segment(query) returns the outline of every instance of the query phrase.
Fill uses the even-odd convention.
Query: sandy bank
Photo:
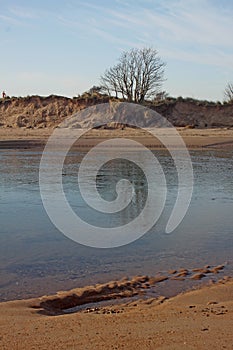
[[[206,349],[210,347],[214,349],[233,349],[233,334],[232,330],[233,314],[233,280],[229,278],[224,278],[215,284],[209,285],[197,290],[193,290],[169,299],[163,297],[142,299],[142,290],[152,283],[160,283],[164,278],[151,280],[148,276],[137,276],[130,280],[125,279],[95,286],[82,288],[66,292],[60,292],[53,296],[46,296],[34,299],[0,303],[0,348],[5,350],[58,349],[164,349]],[[111,305],[88,309],[68,314],[64,313],[64,309],[78,303],[88,302],[106,297],[114,298],[117,297],[138,295],[139,299]],[[176,274],[175,270],[169,273]]]
[[[184,141],[189,149],[204,149],[208,148],[215,149],[233,149],[233,129],[199,129],[177,128]],[[127,128],[124,130],[92,130],[81,137],[76,147],[85,148],[91,148],[100,142],[110,138],[125,138],[129,137],[141,143],[150,148],[163,148],[162,144],[155,137],[150,134],[155,130],[153,129],[136,130],[136,129]],[[0,129],[0,149],[13,148],[22,148],[43,147],[46,141],[53,131],[51,128],[39,129],[8,128],[10,129]],[[171,137],[166,132],[168,143],[172,144]],[[164,129],[159,129],[159,134],[164,135],[165,133]]]

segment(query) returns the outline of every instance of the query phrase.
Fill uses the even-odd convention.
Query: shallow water
[[[154,151],[166,174],[168,191],[165,209],[156,225],[140,239],[128,245],[112,249],[99,249],[86,247],[72,241],[59,232],[50,221],[43,207],[40,195],[38,182],[41,153],[40,149],[24,150],[5,149],[0,151],[0,202],[0,220],[1,224],[0,239],[0,300],[6,300],[36,296],[81,286],[139,274],[147,274],[151,275],[171,269],[200,267],[207,264],[214,265],[229,262],[223,274],[232,276],[233,236],[233,176],[233,151],[218,150],[191,151],[194,173],[194,189],[191,204],[183,221],[172,234],[165,234],[165,227],[177,195],[177,177],[173,162],[166,151]],[[90,223],[103,227],[110,227],[128,222],[138,215],[144,206],[147,193],[147,185],[142,171],[136,166],[124,160],[111,161],[99,170],[97,180],[97,188],[104,199],[111,200],[116,196],[115,185],[120,178],[125,177],[132,181],[135,191],[133,203],[119,214],[100,214],[88,207],[80,196],[77,179],[77,172],[84,153],[76,150],[69,153],[63,169],[63,183],[66,195],[74,211]],[[87,186],[89,180],[86,176]]]

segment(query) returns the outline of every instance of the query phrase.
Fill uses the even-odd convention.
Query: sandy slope
[[[233,280],[222,280],[218,284],[204,287],[199,290],[191,291],[166,300],[162,298],[143,301],[136,301],[126,304],[111,306],[88,313],[83,311],[70,314],[58,314],[54,316],[41,314],[42,308],[34,308],[42,299],[33,299],[26,301],[19,301],[0,303],[0,348],[9,350],[46,349],[86,349],[178,349],[233,349]]]

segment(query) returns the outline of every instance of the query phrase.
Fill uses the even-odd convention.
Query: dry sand
[[[66,314],[61,310],[65,307],[77,304],[78,300],[83,301],[91,300],[97,296],[119,293],[134,293],[147,282],[138,276],[130,281],[112,282],[108,284],[74,290],[70,292],[61,292],[54,296],[18,301],[0,303],[0,350],[65,349],[76,349],[80,350],[97,349],[166,349],[170,350],[191,349],[233,349],[233,279],[226,278],[213,285],[206,286],[201,289],[189,291],[169,299],[163,297],[147,299],[140,299],[123,304],[111,305]]]
[[[178,128],[177,129],[183,138],[186,144],[189,149],[204,149],[208,148],[227,149],[233,149],[233,129],[221,128],[223,129],[200,129]],[[152,148],[159,148],[163,145],[154,137],[152,137],[150,133],[153,129],[136,130],[136,129],[127,128],[124,130],[93,130],[85,134],[79,142],[79,146],[89,148],[106,139],[116,137],[130,137],[142,143],[146,146]],[[43,145],[54,130],[49,128],[41,129],[8,128],[4,129],[0,129],[0,148],[19,147],[29,148],[33,146]],[[157,129],[161,135],[165,133],[164,129]],[[167,137],[169,142],[169,134]],[[168,131],[166,128],[166,135]]]

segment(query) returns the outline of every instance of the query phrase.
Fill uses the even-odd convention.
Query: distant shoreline
[[[233,149],[233,129],[224,128],[210,129],[200,129],[176,128],[182,137],[188,149]],[[135,129],[127,128],[124,130],[103,130],[95,129],[82,136],[76,147],[82,149],[90,149],[100,142],[101,142],[110,138],[131,138],[151,149],[163,149],[164,147],[157,139],[151,136],[148,132],[152,131],[154,129]],[[11,128],[7,129],[0,129],[0,149],[24,149],[43,148],[47,140],[54,130],[53,128],[37,129],[30,129]],[[161,134],[163,131],[161,128],[160,130]],[[168,145],[169,143],[169,134],[168,136]]]

